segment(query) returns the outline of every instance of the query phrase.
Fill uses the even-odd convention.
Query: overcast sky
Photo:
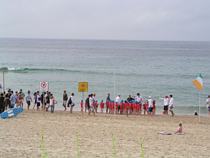
[[[132,40],[179,40],[202,41],[210,41],[210,0],[0,0],[0,37],[40,38],[57,38],[80,39],[109,39]]]

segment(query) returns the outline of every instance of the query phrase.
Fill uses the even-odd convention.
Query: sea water
[[[135,96],[138,91],[145,99],[150,95],[156,101],[160,113],[163,102],[161,98],[167,95],[173,94],[177,113],[182,114],[193,114],[194,110],[198,111],[198,92],[193,85],[192,82],[200,72],[203,76],[204,82],[204,89],[200,93],[200,98],[201,112],[206,115],[207,111],[205,103],[207,95],[210,94],[210,42],[193,42],[171,41],[122,41],[100,40],[73,40],[41,39],[0,39],[0,83],[3,84],[2,73],[4,70],[5,84],[5,89],[10,88],[14,90],[24,89],[25,95],[28,90],[35,91],[40,90],[40,81],[48,81],[50,90],[55,96],[58,101],[57,109],[62,109],[62,95],[64,88],[69,93],[74,92],[77,103],[77,109],[79,109],[79,102],[82,98],[82,93],[78,93],[78,82],[89,82],[88,92],[84,94],[86,98],[88,93],[96,93],[96,97],[99,101],[106,98],[108,92],[113,100],[117,95],[121,95],[122,99],[126,99],[130,95]]]

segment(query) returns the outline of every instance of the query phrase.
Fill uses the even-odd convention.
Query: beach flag
[[[192,81],[196,89],[200,91],[203,89],[203,78],[201,74],[199,74],[196,79]]]

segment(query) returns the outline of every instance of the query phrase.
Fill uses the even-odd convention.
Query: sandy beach
[[[155,158],[173,158],[177,157],[190,158],[199,158],[210,157],[209,148],[210,150],[210,137],[209,133],[210,129],[210,119],[207,117],[202,117],[200,123],[198,123],[198,118],[191,116],[176,116],[173,118],[169,116],[136,116],[134,115],[127,117],[123,115],[97,114],[96,117],[87,115],[87,113],[83,114],[76,112],[72,114],[68,112],[59,112],[57,111],[53,114],[40,111],[25,111],[16,117],[4,120],[0,119],[0,158],[7,158],[15,157],[28,158],[44,157],[55,158],[72,158],[76,157],[89,158],[98,157],[107,158],[111,157],[128,158],[142,157]],[[161,135],[157,133],[161,131],[174,132],[177,128],[180,120],[183,124],[184,135]]]

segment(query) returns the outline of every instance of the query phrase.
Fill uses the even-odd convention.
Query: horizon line
[[[75,40],[76,42],[76,40],[80,41],[78,40],[85,41],[123,41],[121,42],[126,41],[137,42],[137,41],[154,42],[210,42],[210,41],[206,40],[197,40],[199,41],[193,40],[155,40],[147,39],[149,40],[138,39],[140,40],[134,39],[105,39],[89,38],[90,39],[86,38],[81,39],[83,38],[54,38],[38,37],[39,38],[33,37],[0,37],[0,39],[18,39],[22,40],[20,39],[27,40]]]

